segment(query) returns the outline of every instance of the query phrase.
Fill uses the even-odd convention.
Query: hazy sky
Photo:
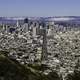
[[[80,16],[80,0],[0,0],[0,16]]]

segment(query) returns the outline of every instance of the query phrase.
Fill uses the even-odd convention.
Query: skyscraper
[[[24,21],[23,29],[21,29],[25,32],[28,32],[29,28],[28,23],[28,18],[25,18]]]
[[[24,21],[24,23],[28,23],[29,22],[28,18],[25,18]]]
[[[19,21],[17,20],[16,26],[19,27]]]
[[[33,28],[33,36],[35,37],[37,33],[36,34],[37,30],[36,32],[37,29],[35,25]]]

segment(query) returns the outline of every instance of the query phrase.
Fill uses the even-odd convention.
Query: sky
[[[37,17],[43,17],[46,16],[44,17],[59,16],[80,16],[80,0],[0,0],[0,16],[14,17],[15,16],[22,16]]]

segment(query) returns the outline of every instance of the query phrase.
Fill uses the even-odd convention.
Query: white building
[[[17,20],[16,26],[19,27],[19,21]]]
[[[51,36],[53,34],[53,30],[52,29],[48,29],[47,34],[47,36]]]
[[[36,32],[37,28],[35,27],[33,27],[33,37],[35,37],[37,33],[36,34],[37,30]]]
[[[27,32],[28,32],[29,28],[28,23],[25,23],[22,27],[22,31]]]

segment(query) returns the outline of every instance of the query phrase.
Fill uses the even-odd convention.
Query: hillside
[[[52,72],[48,75],[47,76],[39,72],[39,71],[27,66],[21,65],[16,61],[12,60],[11,60],[7,57],[3,56],[5,55],[0,54],[0,80],[54,80],[52,79],[56,80],[60,80],[56,72]]]

